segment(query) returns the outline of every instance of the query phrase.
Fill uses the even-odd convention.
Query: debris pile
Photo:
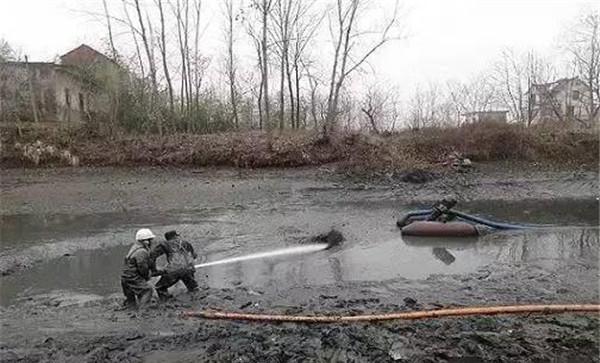
[[[449,166],[456,170],[456,171],[463,172],[469,171],[472,167],[472,163],[470,159],[465,157],[459,152],[453,151],[448,154],[440,163],[444,166]]]
[[[76,167],[80,165],[80,160],[78,156],[74,155],[67,149],[62,150],[52,145],[46,144],[38,140],[33,143],[22,144],[17,142],[14,146],[15,150],[21,152],[23,159],[30,161],[36,166],[41,164],[56,161],[54,162],[59,162]]]

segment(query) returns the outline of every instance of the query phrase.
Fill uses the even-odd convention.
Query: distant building
[[[83,44],[78,47],[70,51],[59,57],[61,65],[74,66],[81,68],[88,68],[107,67],[111,68],[118,67],[116,63],[105,55],[99,52],[87,45]]]
[[[475,112],[471,112],[463,114],[464,120],[463,118],[464,123],[507,123],[507,115],[508,111],[477,111]]]
[[[532,124],[559,124],[572,128],[586,128],[597,127],[599,114],[597,110],[598,106],[590,107],[589,89],[585,83],[578,78],[564,78],[553,82],[533,85],[528,94],[532,107]]]
[[[91,118],[94,114],[108,112],[110,107],[109,97],[103,88],[103,82],[121,72],[117,64],[101,53],[86,45],[81,45],[60,57],[60,63],[42,62],[0,62],[0,121],[8,122],[15,121],[33,121],[37,116],[38,120],[46,122],[69,123],[82,123]]]

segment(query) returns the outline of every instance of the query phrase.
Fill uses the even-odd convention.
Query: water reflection
[[[575,260],[585,262],[586,266],[598,266],[600,254],[599,228],[572,228],[508,233],[498,233],[478,238],[401,238],[398,232],[390,230],[387,240],[368,239],[363,241],[350,241],[339,249],[265,260],[257,260],[228,265],[215,266],[197,270],[197,277],[210,286],[218,288],[244,286],[258,289],[263,288],[278,289],[289,286],[327,285],[351,281],[381,281],[400,277],[412,279],[422,279],[434,274],[461,274],[475,271],[481,267],[497,264],[533,263],[542,264],[550,268],[571,263]],[[120,292],[119,279],[123,258],[128,246],[122,246],[78,252],[74,256],[55,259],[14,275],[0,278],[0,305],[12,304],[18,298],[43,294],[57,290],[67,290],[72,292],[104,295]],[[208,253],[210,261],[223,255],[218,248],[226,241],[220,240],[206,245],[208,250],[196,245],[202,253]],[[256,252],[253,241],[249,240],[227,252],[228,256],[245,254],[249,251]],[[264,245],[281,247],[279,240],[272,237],[261,241]]]
[[[455,256],[450,253],[446,248],[436,247],[435,246],[432,250],[432,255],[445,264],[448,265],[452,264],[456,260]]]
[[[558,264],[561,261],[575,259],[584,259],[593,261],[597,261],[599,256],[599,228],[588,228],[586,229],[568,229],[557,230],[551,233],[540,231],[521,234],[515,234],[510,236],[510,240],[503,244],[497,243],[501,236],[491,236],[480,244],[478,248],[483,252],[494,255],[496,260],[502,262],[530,262],[542,260],[551,260]]]
[[[37,214],[15,215],[0,215],[0,252],[9,250],[16,247],[23,248],[28,246],[78,237],[86,237],[103,232],[130,231],[143,226],[154,225],[164,225],[209,222],[215,221],[216,217],[226,215],[231,212],[224,208],[212,208],[214,209],[184,210],[158,212],[154,210],[148,210],[102,213],[87,215],[65,214]]]
[[[563,264],[569,264],[576,260],[585,260],[588,265],[598,265],[599,251],[599,229],[585,228],[579,229],[496,234],[478,238],[448,239],[411,238],[403,240],[399,238],[367,245],[354,245],[336,252],[323,252],[330,255],[325,257],[318,253],[289,260],[263,262],[257,261],[236,266],[209,269],[208,273],[210,286],[225,287],[231,285],[231,279],[234,274],[236,283],[253,286],[302,285],[318,285],[349,281],[378,281],[399,277],[421,279],[433,274],[458,274],[472,272],[483,266],[498,264],[540,263],[550,267],[557,267]]]

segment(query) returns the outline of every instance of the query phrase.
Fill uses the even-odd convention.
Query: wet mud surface
[[[373,183],[336,177],[324,169],[256,171],[214,170],[180,170],[76,169],[4,171],[1,181],[0,310],[1,316],[0,361],[181,362],[210,361],[256,362],[307,361],[400,361],[445,362],[515,361],[598,361],[600,336],[598,315],[533,315],[529,316],[454,318],[421,321],[330,325],[273,324],[181,319],[181,311],[211,309],[230,311],[299,314],[364,314],[468,306],[537,303],[599,303],[599,272],[598,189],[597,172],[548,171],[510,172],[485,167],[473,174],[445,177],[421,185],[392,181]],[[139,311],[115,311],[122,300],[118,283],[122,261],[136,228],[149,225],[157,234],[176,228],[203,256],[203,262],[300,245],[333,228],[343,233],[344,242],[325,251],[210,267],[196,271],[203,290],[192,297],[179,284],[173,289],[174,299]],[[549,225],[547,229],[515,233],[496,233],[471,240],[401,238],[394,219],[406,211],[429,206],[436,198],[454,194],[461,201],[457,209],[498,220]]]

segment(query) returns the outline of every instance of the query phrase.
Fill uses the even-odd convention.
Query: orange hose
[[[248,321],[279,322],[322,323],[355,322],[364,322],[394,320],[410,320],[458,316],[485,315],[512,314],[541,313],[551,314],[566,313],[600,313],[600,304],[569,304],[567,305],[523,305],[501,306],[475,307],[445,309],[381,314],[348,316],[334,315],[318,316],[255,314],[212,311],[191,311],[183,312],[182,316],[187,318],[196,317],[210,319],[243,320]]]

